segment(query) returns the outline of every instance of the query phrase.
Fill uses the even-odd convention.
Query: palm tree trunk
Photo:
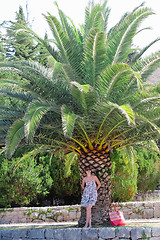
[[[91,167],[92,173],[94,173],[99,179],[101,183],[101,187],[98,191],[98,196],[96,204],[92,208],[92,224],[95,225],[103,225],[108,223],[109,221],[109,207],[111,203],[111,179],[112,165],[110,157],[110,153],[105,151],[100,152],[95,150],[93,150],[86,154],[82,154],[79,158],[79,167],[81,179],[86,175],[85,170],[86,167]],[[79,225],[83,225],[85,224],[86,216],[86,209],[83,207],[81,207],[81,216],[79,220]]]

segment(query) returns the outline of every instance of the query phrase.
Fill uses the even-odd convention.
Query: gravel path
[[[15,228],[13,229],[22,228],[57,228],[72,227],[76,227],[78,223],[79,222],[59,222],[49,223],[45,222],[45,223],[21,223],[4,224],[0,224],[0,229],[10,229]],[[126,220],[126,227],[160,227],[160,219],[132,219],[130,220]]]

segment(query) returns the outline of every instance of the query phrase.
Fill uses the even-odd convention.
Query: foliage
[[[40,157],[40,161],[44,162],[45,161],[50,161],[49,170],[50,168],[50,174],[52,178],[53,182],[52,187],[50,191],[49,198],[52,200],[63,200],[65,205],[66,204],[74,204],[80,202],[80,192],[81,194],[80,187],[80,178],[78,166],[77,162],[72,165],[71,170],[69,176],[66,175],[66,171],[65,162],[63,157],[61,153],[58,157],[53,157],[50,160],[48,155]]]
[[[15,171],[15,165],[19,162],[19,158],[13,158],[9,161],[6,159],[1,157],[0,172],[0,193],[1,191],[0,200],[0,206],[2,207],[17,206],[21,206],[36,205],[45,198],[49,191],[52,185],[53,180],[50,176],[49,171],[49,167],[42,164],[37,164],[36,160],[30,158],[26,159]]]
[[[11,21],[5,22],[1,25],[6,29],[6,37],[1,38],[4,45],[4,47],[6,54],[6,59],[9,60],[32,60],[37,61],[44,64],[44,66],[47,62],[48,52],[40,45],[34,42],[33,39],[28,36],[24,33],[20,35],[16,34],[19,29],[19,25],[29,26],[29,22],[27,21],[22,7],[20,5],[19,10],[16,14],[15,21]],[[45,39],[47,42],[47,36],[46,34]]]
[[[152,148],[150,151],[146,149],[142,148],[137,152],[137,156],[138,172],[138,179],[137,184],[138,190],[139,192],[144,193],[148,191],[149,190],[154,191],[156,188],[160,183],[160,155],[156,151],[152,151]]]
[[[132,200],[134,196],[137,191],[137,184],[138,170],[138,166],[136,162],[135,161],[133,166],[132,164],[132,168],[129,169],[124,162],[124,160],[120,152],[121,151],[114,151],[114,152],[112,155],[113,172],[112,183],[112,200],[115,201],[123,202]]]
[[[52,205],[52,203],[60,200],[65,204],[74,204],[80,201],[80,179],[78,167],[77,163],[73,163],[69,175],[66,175],[66,164],[62,155],[62,154],[57,157],[42,154],[37,156],[33,159],[29,158],[24,161],[19,165],[19,157],[13,158],[9,161],[1,154],[0,169],[1,176],[0,179],[0,192],[1,190],[0,205],[1,207],[18,206],[29,206],[42,205],[45,200],[50,201]],[[22,151],[26,152],[30,150],[21,149],[21,152],[16,151],[15,155],[20,155]]]
[[[120,151],[115,151],[112,155],[113,172],[112,183],[113,184],[112,189],[112,195],[113,201],[123,201],[123,202],[127,201],[132,200],[132,199],[137,191],[142,193],[146,193],[149,190],[154,191],[156,188],[160,183],[160,159],[159,150],[154,149],[150,147],[152,143],[148,143],[148,148],[144,146],[145,147],[137,147],[134,151],[134,153],[136,161],[132,162],[132,164],[127,164],[126,166],[123,156]],[[129,158],[129,155],[127,155],[127,158]]]

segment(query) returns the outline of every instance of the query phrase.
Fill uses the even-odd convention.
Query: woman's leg
[[[91,212],[92,206],[87,207],[90,209],[88,209],[89,221],[89,227],[92,227],[91,222]]]
[[[89,207],[86,207],[86,222],[85,226],[87,229],[89,222]]]

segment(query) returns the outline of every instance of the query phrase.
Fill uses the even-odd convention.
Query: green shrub
[[[75,204],[80,202],[80,196],[81,192],[80,185],[80,176],[77,162],[73,163],[71,167],[71,171],[69,176],[67,177],[65,174],[65,162],[63,156],[60,156],[57,158],[53,156],[51,160],[48,155],[45,156],[43,156],[39,157],[39,161],[44,163],[45,162],[50,165],[49,166],[50,174],[52,178],[53,182],[52,187],[50,193],[50,199],[51,201],[56,199],[63,200],[65,204]]]
[[[21,163],[15,172],[14,171],[15,166],[19,160],[19,158],[14,158],[10,161],[6,159],[1,160],[0,173],[0,206],[2,207],[15,206],[19,206],[36,205],[48,194],[53,182],[49,172],[49,167],[42,164],[37,164],[37,161],[33,159],[27,159]]]
[[[136,163],[135,162],[131,169],[129,169],[124,162],[122,156],[119,151],[114,151],[111,158],[112,160],[113,169],[112,184],[112,200],[115,201],[123,202],[127,201],[132,200],[132,199],[137,191],[137,180],[138,168]]]
[[[137,153],[137,162],[139,167],[138,170],[138,180],[137,184],[138,188],[138,191],[144,193],[148,191],[149,190],[153,191],[155,190],[157,185],[160,184],[160,157],[157,152],[156,152],[152,150],[149,151],[145,149],[139,149],[139,151]]]

